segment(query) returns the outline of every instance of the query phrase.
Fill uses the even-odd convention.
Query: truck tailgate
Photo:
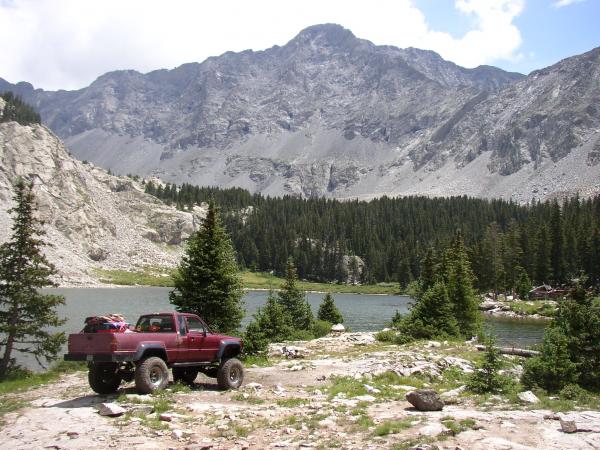
[[[113,333],[80,333],[69,335],[68,344],[68,353],[83,354],[110,353],[114,335]]]

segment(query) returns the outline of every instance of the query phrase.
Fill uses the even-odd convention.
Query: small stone
[[[465,384],[455,389],[443,393],[439,396],[445,400],[450,398],[457,397],[468,388]]]
[[[553,413],[551,414],[547,414],[542,417],[546,420],[560,420],[560,418],[557,414]]]
[[[171,422],[173,419],[172,415],[168,413],[161,413],[159,416],[159,420],[162,421]]]
[[[340,324],[336,324],[331,327],[331,331],[334,332],[338,333],[346,331],[344,325]]]
[[[522,401],[526,403],[534,404],[539,402],[540,400],[539,399],[533,392],[529,391],[526,391],[518,393],[518,398]]]
[[[360,395],[362,396],[358,396],[354,397],[354,399],[360,402],[373,402],[377,399],[374,396],[370,395]]]
[[[102,416],[116,417],[124,414],[127,411],[122,407],[114,403],[101,403],[95,407],[98,409],[98,413]]]
[[[575,422],[570,420],[564,420],[559,418],[561,426],[562,431],[566,433],[574,433],[578,431],[577,426]]]
[[[442,344],[440,342],[436,341],[429,341],[426,346],[428,348],[437,348],[441,347]]]
[[[321,375],[317,377],[316,380],[318,381],[322,381],[326,380],[327,376],[326,378],[326,375]]]
[[[319,422],[319,426],[323,428],[330,428],[334,426],[335,426],[335,422],[331,419],[329,418],[327,418],[320,421]]]
[[[365,389],[366,389],[369,394],[377,394],[381,393],[381,390],[367,384],[364,384]]]
[[[262,389],[263,385],[259,383],[255,382],[252,382],[245,385],[244,388],[257,390]]]
[[[174,439],[178,440],[182,438],[184,433],[183,432],[182,430],[177,429],[172,431],[171,436]]]
[[[150,414],[154,412],[154,408],[153,406],[148,404],[143,404],[145,405],[133,405],[127,409],[131,412],[139,414]]]
[[[79,433],[74,431],[70,431],[66,433],[69,438],[74,439],[78,437],[79,435]]]

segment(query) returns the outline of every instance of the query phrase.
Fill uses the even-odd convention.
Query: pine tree
[[[247,327],[244,337],[244,352],[248,354],[257,354],[265,351],[269,342],[280,342],[290,338],[292,331],[289,318],[277,300],[272,292],[270,292],[264,307],[259,309],[254,315],[253,321]]]
[[[325,321],[334,324],[343,323],[343,317],[341,313],[338,309],[331,294],[327,293],[319,307],[317,318],[322,321]]]
[[[449,298],[453,305],[454,315],[457,321],[460,331],[462,335],[469,338],[477,334],[480,328],[480,322],[481,320],[478,308],[478,303],[473,286],[474,280],[474,276],[472,272],[466,248],[463,241],[462,234],[458,232],[451,247],[446,253],[446,257],[447,263],[445,268]]]
[[[485,350],[483,361],[481,364],[470,377],[468,384],[469,389],[477,393],[495,393],[500,391],[507,382],[499,373],[502,365],[501,355],[498,349],[495,345],[495,341],[492,336],[486,336],[484,340]]]
[[[64,297],[56,295],[42,294],[39,289],[57,286],[50,278],[57,273],[54,266],[50,264],[42,252],[42,247],[47,244],[39,238],[45,234],[42,228],[43,223],[34,216],[35,201],[31,186],[20,179],[15,184],[14,206],[8,213],[15,214],[11,239],[0,246],[0,343],[3,348],[3,355],[0,361],[0,379],[4,378],[15,363],[13,352],[32,354],[42,366],[42,357],[47,363],[55,359],[65,341],[64,333],[52,333],[46,330],[50,327],[57,327],[64,323],[57,315],[56,306],[64,304]]]
[[[548,228],[544,223],[540,227],[537,237],[537,243],[535,265],[535,279],[538,284],[547,283],[549,282],[552,275],[551,256],[550,254],[551,244],[549,236]]]
[[[428,290],[421,294],[419,299],[415,303],[411,313],[400,321],[399,327],[401,331],[417,339],[426,338],[442,338],[458,336],[460,335],[458,324],[454,316],[453,305],[449,298],[445,283],[441,280],[437,280]]]
[[[278,293],[278,301],[290,318],[292,327],[296,330],[310,330],[314,318],[311,311],[310,306],[305,298],[305,293],[297,285],[297,272],[292,258],[288,258],[285,281]]]
[[[563,222],[560,207],[556,199],[552,204],[552,215],[550,224],[551,242],[550,257],[552,269],[552,276],[554,284],[561,284],[566,281],[565,266],[565,258]]]
[[[524,300],[527,299],[532,288],[532,284],[528,275],[526,271],[519,266],[518,266],[516,271],[518,274],[518,278],[517,283],[515,289],[517,294],[519,298]]]
[[[491,288],[493,291],[494,299],[496,299],[499,291],[505,284],[504,259],[502,242],[503,238],[500,228],[497,223],[493,222],[488,226],[482,243],[484,276],[483,277],[487,282],[485,288]]]
[[[174,276],[174,289],[169,296],[170,302],[175,305],[178,311],[195,313],[204,318],[211,327],[217,331],[225,333],[233,332],[240,326],[244,313],[242,299],[243,291],[232,244],[220,222],[218,210],[213,201],[210,201],[207,215],[202,224],[201,229],[192,236],[188,242],[185,254]]]

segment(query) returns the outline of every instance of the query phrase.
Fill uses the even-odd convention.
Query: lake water
[[[135,322],[140,314],[151,312],[170,311],[174,309],[168,301],[169,288],[67,288],[50,290],[54,293],[65,296],[66,304],[59,309],[60,316],[68,319],[62,329],[68,333],[78,332],[82,329],[84,319],[89,316],[111,313],[119,313],[124,315],[128,321]],[[334,294],[335,303],[345,318],[344,325],[354,331],[379,331],[388,324],[397,309],[402,313],[408,312],[410,297],[404,296],[341,294]],[[491,318],[485,318],[485,329],[495,335],[499,344],[521,347],[527,347],[540,341],[545,323],[540,322]],[[243,327],[249,322],[257,309],[265,303],[267,295],[266,291],[248,291],[244,297],[247,313],[243,322]],[[322,302],[324,294],[308,293],[307,298],[316,316],[318,305]]]

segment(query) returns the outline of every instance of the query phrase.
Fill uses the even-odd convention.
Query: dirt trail
[[[440,412],[419,412],[403,399],[408,386],[368,383],[386,371],[433,374],[449,366],[469,371],[469,361],[463,358],[465,350],[446,345],[439,348],[403,349],[372,342],[372,335],[356,334],[305,343],[298,353],[305,354],[303,359],[277,359],[272,367],[247,367],[245,385],[240,391],[222,392],[217,390],[213,380],[200,376],[191,390],[174,387],[163,396],[137,396],[131,384],[124,385],[117,395],[93,396],[84,373],[67,374],[58,381],[18,395],[20,399],[29,402],[29,406],[4,416],[5,425],[0,433],[0,449],[103,449],[107,448],[178,449],[344,448],[349,449],[411,448],[420,443],[447,449],[574,449],[600,449],[600,432],[563,433],[559,420],[548,419],[552,411],[532,410],[516,405],[508,409],[502,401],[478,406],[467,397],[458,398],[459,404],[449,404]],[[102,402],[117,402],[129,410],[140,408],[121,417],[111,418],[100,416],[94,406]],[[157,407],[169,414],[170,421],[159,421],[148,411]],[[577,411],[578,416],[600,423],[600,413]],[[347,376],[349,388],[345,390],[331,380],[336,375]],[[447,428],[448,422],[468,424],[456,436]],[[358,387],[369,392],[353,392]]]

